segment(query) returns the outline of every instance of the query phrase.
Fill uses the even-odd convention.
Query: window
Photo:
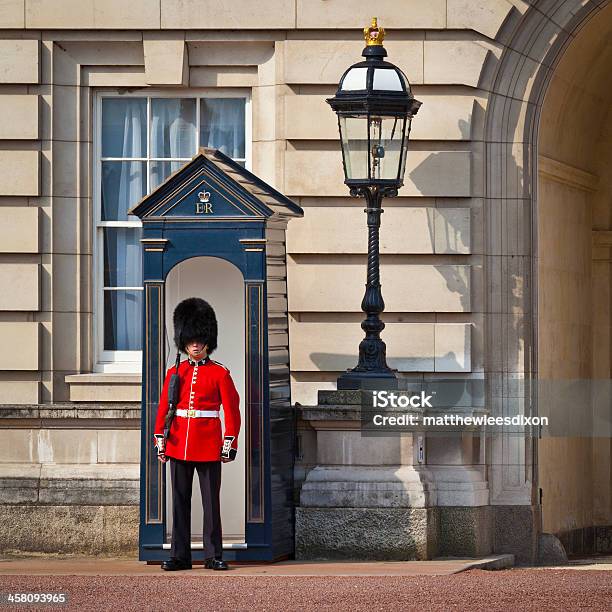
[[[96,176],[94,196],[95,202],[95,305],[94,318],[96,345],[96,371],[138,372],[141,365],[143,289],[141,283],[142,273],[141,224],[139,219],[128,214],[128,210],[195,155],[199,146],[217,148],[241,164],[246,165],[249,148],[246,117],[248,108],[247,97],[239,94],[191,95],[172,96],[164,94],[144,96],[98,94],[96,109],[96,140],[95,144]]]

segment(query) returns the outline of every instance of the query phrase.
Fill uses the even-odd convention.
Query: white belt
[[[219,418],[219,411],[209,410],[182,409],[181,409],[176,409],[176,416],[187,417],[206,417]]]

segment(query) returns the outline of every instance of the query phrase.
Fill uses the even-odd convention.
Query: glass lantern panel
[[[353,68],[347,73],[342,82],[341,89],[343,91],[362,90],[366,90],[367,74],[368,68],[364,67],[365,68]]]
[[[368,145],[367,118],[364,116],[344,116],[340,115],[340,126],[346,179],[368,179]]]
[[[402,160],[401,161],[400,175],[399,176],[403,179],[405,172],[406,163],[408,147],[409,137],[411,126],[411,118],[407,118],[406,132],[403,144]]]
[[[386,69],[378,68],[374,72],[372,89],[376,90],[395,91],[399,92],[403,91],[402,83],[400,80],[399,74],[393,69],[385,68]]]
[[[389,117],[372,115],[369,119],[370,139],[370,175],[373,180],[384,179],[397,179],[400,171],[400,167],[404,118],[400,117]]]

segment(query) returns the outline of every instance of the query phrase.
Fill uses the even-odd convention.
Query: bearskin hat
[[[208,346],[207,354],[211,354],[217,348],[217,322],[215,312],[208,302],[200,298],[192,297],[181,301],[176,307],[173,314],[174,334],[174,340],[177,348],[184,353],[187,344],[192,341],[199,341]]]

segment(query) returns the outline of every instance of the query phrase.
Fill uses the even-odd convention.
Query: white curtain
[[[196,101],[194,97],[185,99],[151,99],[151,158],[177,158],[190,159],[196,152]],[[170,174],[184,165],[185,161],[151,161],[151,178],[150,189],[152,190],[167,178]]]
[[[245,158],[244,99],[236,98],[211,98],[202,100],[201,127],[201,146],[216,148],[226,155],[233,158]]]
[[[153,99],[151,105],[151,158],[191,158],[195,153],[195,142],[196,138],[195,129],[195,99]]]
[[[140,350],[142,337],[141,324],[141,309],[142,291],[126,290],[105,291],[107,300],[114,296],[113,321],[105,321],[105,327],[112,324],[114,328],[114,346],[104,347],[111,350]],[[139,242],[142,231],[138,228],[107,228],[107,232],[112,231],[117,239],[105,247],[115,242],[115,249],[107,249],[108,265],[115,266],[117,286],[141,286],[141,246]],[[118,220],[128,220],[127,211],[143,197],[146,184],[146,163],[121,161],[117,187],[118,207]],[[143,127],[146,131],[146,112],[142,113],[140,100],[126,101],[121,157],[146,157],[146,139],[142,139]]]

